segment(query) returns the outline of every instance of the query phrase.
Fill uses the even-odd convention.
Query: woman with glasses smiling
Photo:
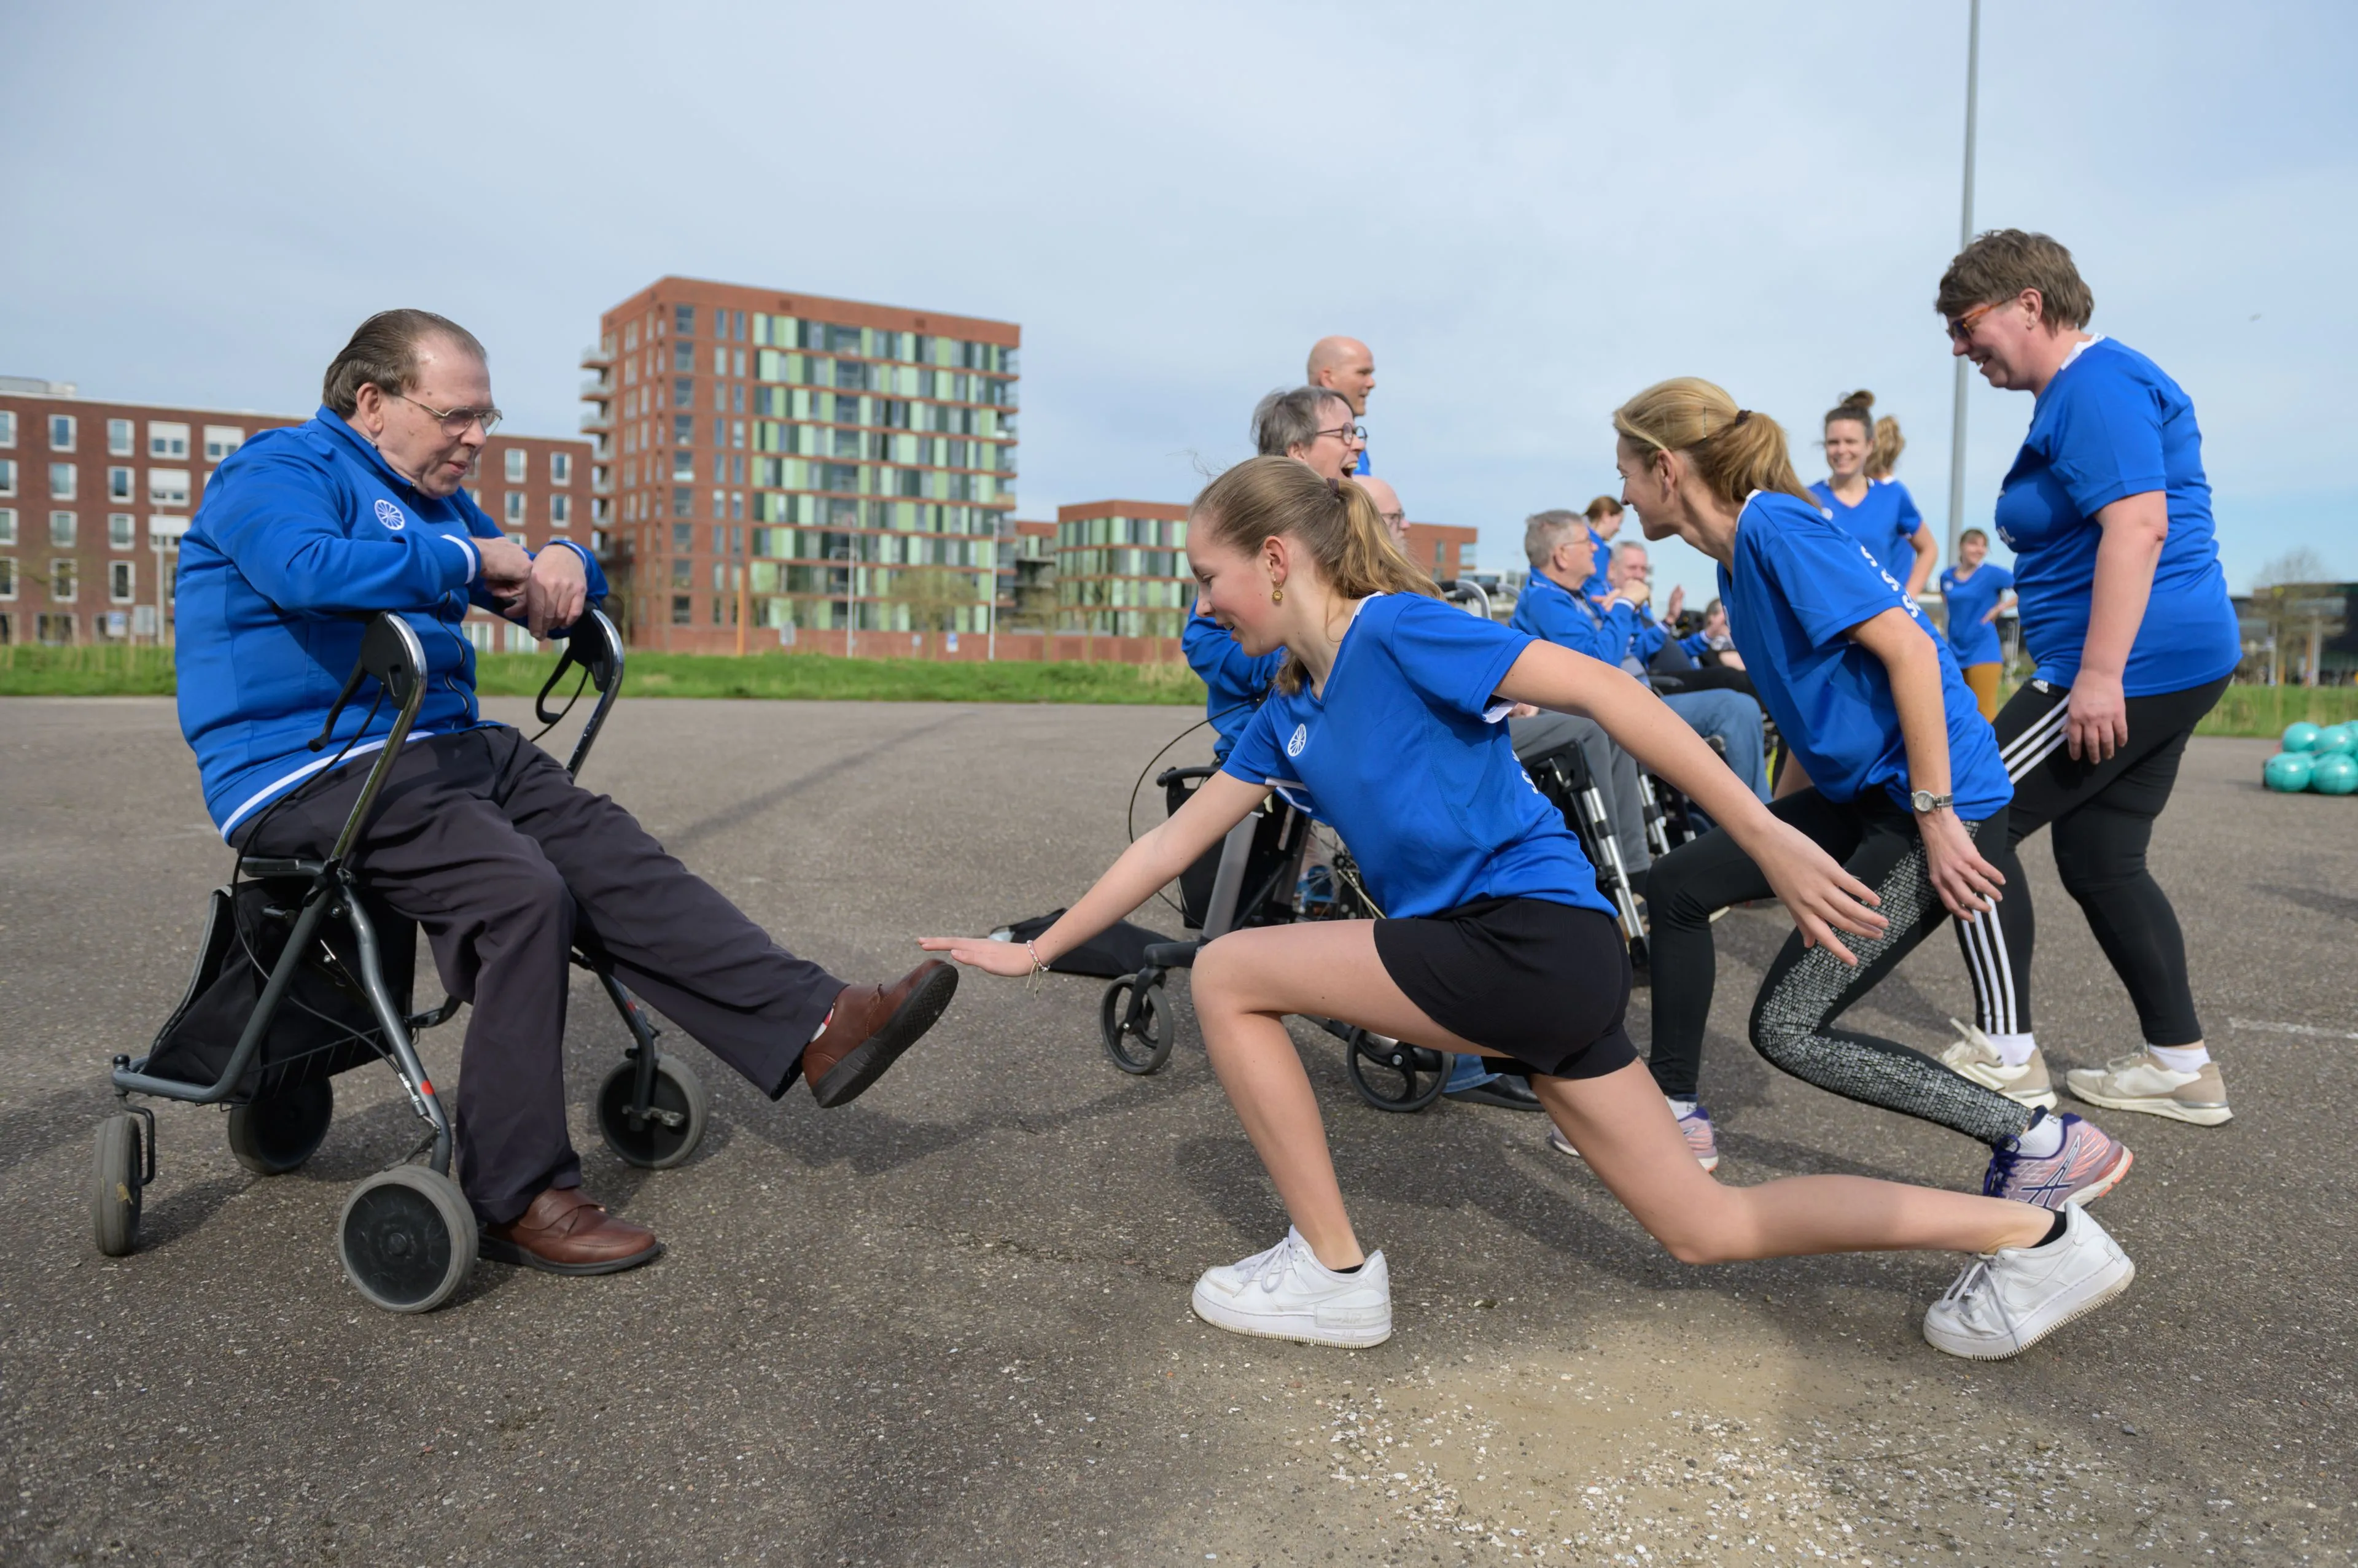
[[[1307,465],[1323,478],[1338,481],[1352,475],[1367,442],[1366,429],[1355,423],[1352,408],[1340,393],[1325,387],[1305,386],[1270,394],[1255,407],[1251,430],[1258,455],[1289,457]]]
[[[2053,1093],[2031,1031],[2028,991],[2034,921],[2015,845],[2052,822],[2057,870],[2137,1008],[2145,1047],[2066,1077],[2072,1095],[2095,1105],[2212,1126],[2231,1118],[2220,1071],[2207,1051],[2189,986],[2181,932],[2169,901],[2147,868],[2147,847],[2195,725],[2215,704],[2241,658],[2240,634],[2218,557],[2199,427],[2188,395],[2147,356],[2086,329],[2093,299],[2066,248],[2044,234],[2001,229],[1980,235],[1948,265],[1935,300],[1957,354],[1973,362],[1992,386],[2033,394],[2031,424],[1995,506],[1996,533],[2013,549],[2022,636],[2037,660],[2036,676],[2002,708],[1995,727],[2015,792],[2006,838],[1989,852],[2009,887],[1996,912],[1959,921],[1958,932],[1976,991],[1977,1026],[1946,1054],[1955,1071],[2028,1103],[2052,1103]]]

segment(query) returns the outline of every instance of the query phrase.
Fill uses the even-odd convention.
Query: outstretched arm
[[[1823,945],[1844,962],[1856,962],[1834,934],[1838,930],[1866,936],[1880,935],[1887,922],[1874,911],[1876,894],[1798,830],[1772,816],[1746,785],[1682,719],[1643,686],[1617,668],[1545,643],[1533,643],[1519,656],[1497,689],[1501,698],[1590,717],[1644,767],[1674,784],[1726,830],[1761,869],[1809,945]]]
[[[925,937],[919,942],[925,950],[948,953],[955,960],[1008,977],[1032,973],[1033,951],[1044,965],[1116,923],[1194,863],[1267,797],[1269,785],[1249,784],[1223,771],[1206,780],[1176,814],[1136,839],[1078,902],[1029,946],[984,938]]]

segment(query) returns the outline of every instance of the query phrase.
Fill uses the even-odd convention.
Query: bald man
[[[1386,481],[1368,474],[1359,474],[1353,477],[1373,501],[1395,545],[1406,555],[1408,546],[1407,523],[1403,505],[1393,488]]]
[[[1307,384],[1332,389],[1348,403],[1355,417],[1364,418],[1368,397],[1376,386],[1375,371],[1371,352],[1363,342],[1347,337],[1331,336],[1320,339],[1309,352],[1305,376]],[[1368,455],[1364,448],[1359,454],[1355,474],[1365,475],[1371,471]]]

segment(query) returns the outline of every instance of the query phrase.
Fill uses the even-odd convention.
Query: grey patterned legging
[[[1951,917],[1928,881],[1925,856],[1913,817],[1881,795],[1839,804],[1809,788],[1773,803],[1772,812],[1810,837],[1877,892],[1888,925],[1880,938],[1842,937],[1859,963],[1853,968],[1791,935],[1763,980],[1750,1020],[1751,1043],[1767,1060],[1789,1074],[1844,1098],[1929,1120],[1994,1146],[2024,1131],[2033,1110],[1956,1074],[1921,1053],[1871,1034],[1833,1027],[1833,1022]],[[1693,1097],[1716,968],[1710,918],[1716,910],[1772,894],[1765,876],[1725,831],[1715,831],[1682,847],[1654,865],[1647,886],[1652,918],[1653,1044],[1649,1065],[1665,1095]],[[2006,812],[2004,808],[1968,827],[1979,843],[2005,843]]]

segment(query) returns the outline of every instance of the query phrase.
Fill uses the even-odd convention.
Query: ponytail
[[[1191,524],[1230,549],[1249,555],[1272,535],[1293,538],[1306,550],[1328,589],[1342,598],[1361,599],[1381,592],[1438,593],[1432,579],[1400,553],[1371,496],[1354,481],[1326,480],[1295,459],[1262,456],[1235,465],[1207,485],[1190,508]],[[1298,657],[1290,654],[1278,677],[1282,690],[1298,692],[1307,674]]]
[[[1791,466],[1786,434],[1775,419],[1757,411],[1741,409],[1725,390],[1703,378],[1681,377],[1657,384],[1616,409],[1612,419],[1617,434],[1639,450],[1685,454],[1710,492],[1728,504],[1740,507],[1749,492],[1762,491],[1789,494],[1814,504]]]
[[[1889,480],[1906,444],[1905,438],[1895,417],[1887,415],[1875,422],[1869,454],[1864,470],[1869,480]]]

